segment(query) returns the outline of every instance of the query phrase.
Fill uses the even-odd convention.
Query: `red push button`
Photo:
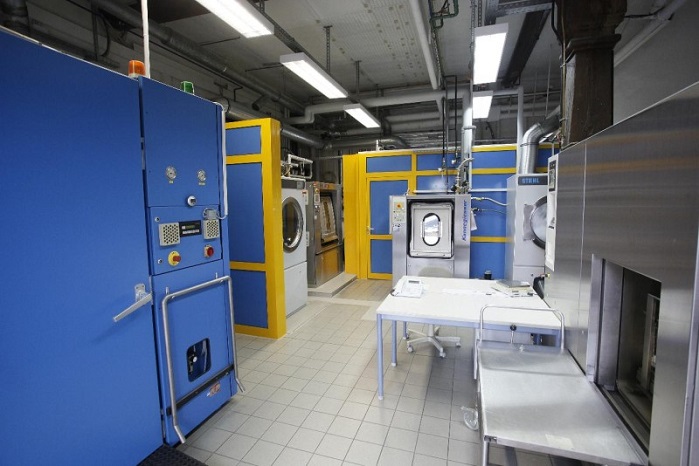
[[[214,253],[215,252],[213,247],[209,245],[206,245],[204,249],[204,256],[208,258],[213,257]]]

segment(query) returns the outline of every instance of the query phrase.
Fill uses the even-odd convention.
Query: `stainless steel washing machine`
[[[544,253],[546,240],[547,198],[548,174],[518,174],[509,178],[507,184],[507,238],[505,260],[505,279],[533,282],[533,279],[544,273]]]
[[[307,272],[307,254],[306,211],[308,200],[308,194],[304,180],[282,179],[282,227],[283,235],[285,296],[286,316],[290,315],[306,305],[308,295]]]
[[[307,184],[309,195],[309,200],[307,213],[309,242],[307,251],[308,271],[308,286],[316,288],[344,271],[342,215],[342,192],[341,185],[321,182],[311,182]]]

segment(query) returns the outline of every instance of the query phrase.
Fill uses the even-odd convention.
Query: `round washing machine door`
[[[545,195],[535,203],[529,217],[529,227],[533,235],[533,243],[543,249],[545,248],[546,239],[547,203],[547,198]]]
[[[302,207],[298,201],[293,197],[289,197],[283,201],[282,208],[282,221],[283,243],[284,251],[289,252],[295,251],[299,246],[303,238],[304,224]]]

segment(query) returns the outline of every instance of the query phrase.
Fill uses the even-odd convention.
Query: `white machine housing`
[[[307,261],[306,248],[307,244],[306,221],[306,215],[308,200],[308,193],[306,189],[305,181],[293,179],[282,179],[282,219],[284,262],[285,303],[287,316],[306,305],[308,296],[307,271]]]
[[[506,244],[505,261],[505,278],[509,280],[525,281],[532,284],[534,279],[544,273],[544,251],[546,239],[546,218],[548,174],[518,174],[509,178],[507,182],[507,212],[506,233],[508,240]]]
[[[390,196],[390,205],[392,241],[392,277],[394,287],[402,276],[462,277],[468,279],[470,271],[471,199],[469,194],[417,194]]]

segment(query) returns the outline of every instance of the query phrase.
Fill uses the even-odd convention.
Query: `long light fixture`
[[[473,84],[482,84],[496,82],[506,39],[508,28],[508,23],[501,23],[492,25],[479,27],[475,28],[474,71]]]
[[[280,56],[280,63],[316,89],[330,99],[337,98],[343,98],[348,96],[347,91],[310,58],[304,52],[289,54]]]
[[[245,37],[249,38],[273,34],[274,30],[273,24],[266,18],[246,0],[195,0],[200,4],[228,24]]]
[[[344,106],[343,107],[344,111],[346,112],[360,123],[367,128],[376,128],[380,127],[380,122],[364,107],[360,104],[349,104]]]
[[[473,93],[473,119],[483,119],[488,118],[492,101],[493,95],[493,91],[479,91]]]

